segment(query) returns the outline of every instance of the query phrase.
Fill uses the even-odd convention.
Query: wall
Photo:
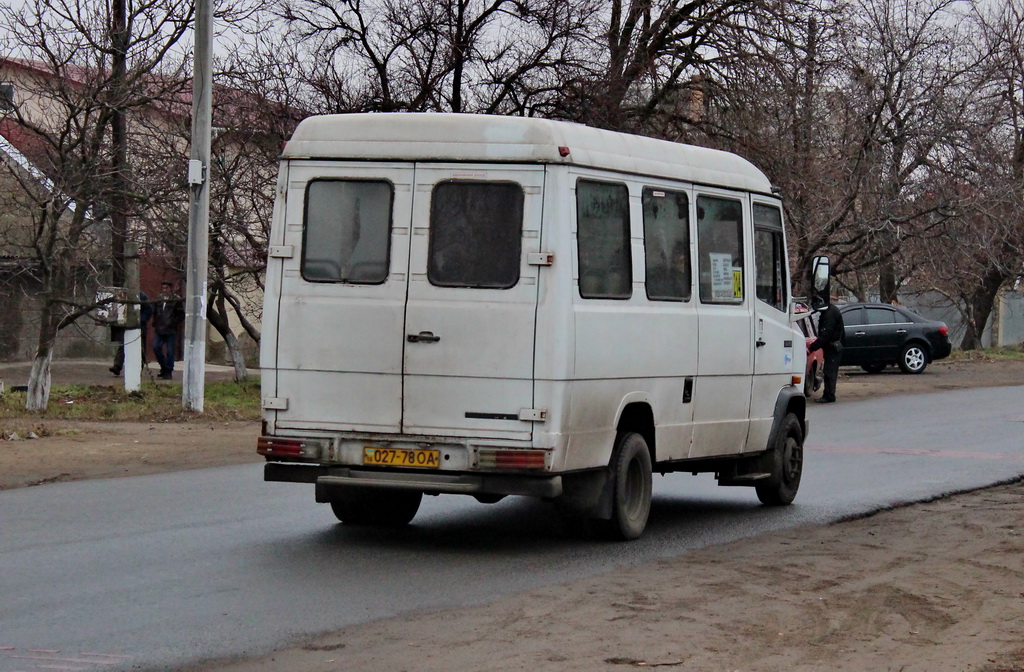
[[[1024,342],[1024,294],[1020,291],[1007,291],[1001,294],[998,307],[989,321],[982,338],[983,347],[1019,345]],[[900,295],[902,304],[925,317],[945,322],[950,330],[950,339],[955,347],[959,347],[966,331],[966,326],[961,317],[960,313],[949,299],[937,292],[923,292],[921,293]]]

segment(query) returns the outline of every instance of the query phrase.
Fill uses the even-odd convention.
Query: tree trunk
[[[43,411],[47,408],[51,382],[50,367],[53,351],[60,322],[59,316],[55,314],[53,305],[48,299],[43,305],[40,316],[40,329],[37,344],[36,354],[30,374],[26,404],[26,410],[33,411]]]
[[[879,302],[891,304],[897,301],[898,284],[895,269],[891,259],[881,262],[879,269]]]
[[[229,355],[233,363],[235,380],[237,382],[241,382],[247,380],[248,376],[244,356],[242,352],[240,342],[233,332],[229,330],[223,334]]]
[[[969,318],[966,325],[966,332],[960,347],[964,350],[971,350],[980,349],[984,346],[982,340],[985,328],[991,315],[1000,288],[1007,278],[1007,274],[999,270],[990,270],[983,278],[982,282],[970,297],[968,308]]]
[[[235,382],[241,382],[248,379],[247,370],[239,341],[230,328],[224,298],[222,292],[214,291],[214,298],[209,304],[207,310],[207,317],[209,324],[215,328],[224,341],[233,364],[235,375]]]
[[[46,411],[51,383],[50,367],[53,349],[52,350],[52,341],[45,350],[38,350],[32,365],[28,386],[26,409],[30,411]]]

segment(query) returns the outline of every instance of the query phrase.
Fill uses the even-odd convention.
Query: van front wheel
[[[794,413],[789,413],[785,417],[769,456],[770,477],[756,482],[755,488],[758,498],[763,504],[771,506],[789,505],[795,499],[801,479],[803,467],[803,432],[800,422]]]
[[[421,503],[422,492],[414,491],[358,487],[352,487],[339,491],[331,500],[330,505],[338,520],[349,525],[372,525],[392,527],[399,527],[408,524],[415,516]]]
[[[611,464],[611,475],[614,480],[612,499],[612,515],[610,520],[591,520],[591,529],[601,537],[613,540],[632,540],[640,537],[646,526],[650,511],[652,488],[652,462],[646,441],[639,433],[627,432],[619,435]]]

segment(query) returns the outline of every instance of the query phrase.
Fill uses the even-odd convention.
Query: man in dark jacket
[[[831,303],[820,312],[818,328],[818,338],[809,346],[809,351],[823,350],[824,358],[824,389],[822,397],[817,400],[818,403],[834,403],[836,399],[836,386],[841,357],[842,344],[844,339],[844,326],[841,312],[835,304]]]
[[[185,318],[184,306],[181,300],[173,295],[173,285],[166,281],[161,283],[161,294],[154,307],[153,314],[153,328],[155,334],[153,348],[157,361],[160,366],[159,378],[166,380],[172,379],[176,353],[176,347],[178,327]]]

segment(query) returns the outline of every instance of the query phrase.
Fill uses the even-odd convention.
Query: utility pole
[[[184,368],[182,399],[183,408],[202,413],[204,405],[204,393],[207,319],[206,314],[209,233],[209,188],[211,144],[212,92],[212,71],[213,13],[212,0],[197,0],[194,59],[191,150],[188,171],[188,182],[190,189],[189,224],[187,271]]]
[[[126,0],[114,0],[111,7],[111,21],[110,32],[113,55],[111,75],[114,104],[111,121],[112,147],[113,151],[112,164],[112,187],[109,200],[111,229],[112,273],[111,284],[115,287],[125,287],[125,242],[127,238],[127,214],[125,204],[125,172],[127,164],[125,115],[122,107],[125,89],[127,46],[129,39],[126,16]]]

